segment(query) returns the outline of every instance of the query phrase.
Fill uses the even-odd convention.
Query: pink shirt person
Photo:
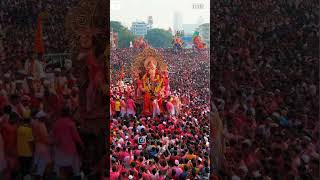
[[[37,119],[32,122],[33,132],[35,140],[35,146],[34,163],[36,166],[36,175],[43,176],[45,171],[46,167],[51,161],[50,146],[49,148],[50,142],[49,135],[46,127],[44,121],[47,115],[47,114],[41,111],[36,114]]]
[[[135,113],[135,103],[133,99],[131,98],[130,97],[127,101],[127,115],[130,116],[128,115],[133,115],[134,117]]]
[[[175,113],[174,105],[169,101],[166,103],[167,112],[168,111],[170,115],[174,115]]]
[[[56,146],[55,149],[55,168],[58,176],[59,174],[60,167],[71,166],[72,166],[73,172],[75,176],[79,176],[81,172],[80,169],[80,163],[81,165],[79,154],[77,151],[77,144],[82,146],[83,147],[84,145],[77,131],[76,126],[72,119],[69,116],[69,109],[64,109],[62,113],[64,115],[63,116],[56,120],[56,121],[53,126],[53,130],[54,142]]]
[[[53,131],[55,142],[57,146],[58,149],[66,153],[71,154],[77,154],[76,144],[84,145],[77,131],[75,124],[71,118],[67,117],[60,117],[55,123],[53,127]]]
[[[160,115],[160,108],[158,102],[157,98],[156,100],[155,98],[152,103],[153,109],[153,118],[158,115]]]
[[[126,111],[127,108],[126,105],[127,107],[125,100],[123,99],[120,100],[121,108],[121,117],[124,117],[126,114],[127,109]]]

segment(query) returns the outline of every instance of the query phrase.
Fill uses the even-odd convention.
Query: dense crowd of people
[[[153,111],[152,115],[148,116],[142,113],[143,103],[139,102],[139,97],[136,90],[138,81],[132,77],[131,67],[135,57],[141,50],[128,48],[124,49],[112,50],[110,55],[111,59],[111,95],[110,106],[112,118],[110,132],[110,139],[111,145],[110,149],[111,155],[110,179],[151,179],[155,180],[168,179],[209,179],[209,167],[210,163],[209,156],[209,122],[208,118],[209,112],[209,53],[206,49],[196,54],[191,50],[184,50],[178,54],[169,49],[156,49],[158,53],[162,55],[169,68],[169,72],[170,96],[163,100],[160,106],[156,98],[152,101]],[[119,66],[124,66],[124,76],[126,80],[122,83],[118,83],[121,71]]]
[[[75,69],[69,59],[60,59],[64,63],[58,64],[45,58],[51,54],[70,53],[65,21],[66,14],[70,8],[75,6],[80,1],[70,0],[14,0],[14,1],[0,1],[0,179],[21,179],[31,177],[35,179],[48,179],[57,177],[69,179],[73,176],[78,179],[82,176],[96,180],[101,174],[100,161],[97,161],[105,147],[100,132],[92,132],[93,130],[84,126],[84,118],[79,96],[84,89],[79,89],[79,82],[74,73]],[[34,53],[35,38],[38,20],[41,15],[42,33],[45,54]]]
[[[223,137],[224,162],[222,168],[212,170],[216,176],[225,179],[319,179],[319,118],[318,114],[319,104],[319,2],[314,0],[298,1],[287,0],[283,1],[268,0],[264,1],[240,0],[216,1],[212,6],[211,16],[213,24],[211,38],[212,43],[211,60],[214,103],[218,110],[224,126]]]
[[[13,1],[0,1],[0,42],[3,48],[0,48],[0,60],[8,59],[15,59],[25,55],[28,52],[30,52],[30,44],[33,44],[37,23],[38,14],[43,14],[43,34],[46,53],[63,53],[68,51],[68,40],[65,31],[65,23],[64,19],[69,9],[79,1],[71,0],[43,0],[39,1],[29,0],[21,1],[23,0],[17,0]]]
[[[40,61],[41,57],[29,57],[25,62],[19,61],[14,61],[13,63],[3,64],[0,67],[1,76],[0,81],[0,159],[0,179],[14,179],[31,175],[39,178],[51,176],[55,172],[57,176],[61,176],[60,170],[67,166],[72,166],[74,176],[79,176],[81,172],[84,172],[82,160],[87,160],[82,158],[85,142],[79,128],[79,119],[75,119],[75,113],[79,107],[79,90],[77,86],[78,82],[72,75],[72,64],[67,64],[62,68],[56,68],[51,71],[45,71],[45,63]]]
[[[70,53],[65,21],[66,15],[69,9],[79,2],[74,0],[14,0],[14,1],[0,1],[0,178],[5,180],[29,178],[36,179],[64,178],[69,180],[73,175],[77,180],[84,176],[89,179],[97,179],[101,174],[100,164],[97,160],[105,147],[100,134],[91,130],[83,125],[84,118],[82,115],[79,95],[83,89],[79,89],[78,79],[74,75],[74,68],[71,61],[66,59],[61,59],[64,63],[58,65],[53,61],[46,60],[46,55],[51,54]],[[39,17],[41,15],[44,47],[44,54],[34,53],[35,36]]]
[[[158,48],[157,52],[162,55],[169,68],[170,97],[163,99],[161,106],[153,99],[154,110],[151,116],[142,115],[143,105],[136,93],[137,81],[132,76],[131,67],[134,57],[142,50],[131,48],[111,50],[111,83],[110,112],[111,116],[110,139],[110,179],[209,179],[210,172],[217,179],[319,179],[320,144],[318,140],[320,124],[318,120],[319,100],[319,2],[315,0],[268,0],[264,1],[242,0],[219,0],[212,4],[211,49],[210,58],[207,49],[196,51],[185,49],[175,54],[172,50]],[[72,0],[16,0],[0,2],[0,179],[17,179],[33,175],[37,179],[48,178],[54,174],[58,176],[69,176],[65,167],[70,166],[73,175],[80,180],[83,173],[87,175],[93,172],[94,163],[90,162],[83,166],[85,160],[83,151],[96,148],[87,145],[79,130],[75,113],[79,106],[79,92],[77,79],[73,76],[71,63],[67,63],[61,68],[46,69],[46,63],[43,56],[32,55],[34,39],[38,15],[43,12],[43,33],[46,53],[62,53],[68,51],[64,20],[66,13],[78,1]],[[216,108],[223,123],[221,146],[224,153],[222,166],[208,170],[214,162],[209,158],[210,148],[210,99],[209,84],[213,87],[211,106]],[[122,66],[124,70],[124,83],[118,83]]]

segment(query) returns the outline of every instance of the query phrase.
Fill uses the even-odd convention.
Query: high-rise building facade
[[[174,32],[181,30],[182,30],[183,18],[181,14],[182,13],[176,12],[174,13],[173,22],[173,28]]]
[[[148,24],[144,22],[138,21],[134,22],[132,22],[131,31],[135,36],[142,36],[144,37],[147,33],[149,29]]]
[[[148,28],[151,29],[153,28],[153,17],[152,16],[148,16]]]

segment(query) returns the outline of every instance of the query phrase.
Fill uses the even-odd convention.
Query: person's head
[[[190,147],[189,150],[189,154],[193,154],[193,151]]]
[[[33,77],[31,76],[30,76],[26,78],[26,81],[29,87],[31,88],[34,81]]]
[[[17,81],[16,84],[16,89],[19,90],[22,88],[22,84],[21,81]]]
[[[47,114],[42,111],[39,112],[38,111],[35,115],[35,118],[42,122],[44,122],[46,120],[47,116]]]
[[[134,162],[131,162],[130,166],[133,168],[137,167],[136,166],[136,162],[132,161]]]
[[[139,162],[143,162],[143,152],[140,152]]]
[[[115,166],[112,167],[112,172],[116,172],[117,171],[117,167]]]
[[[205,167],[205,173],[209,173],[210,172],[208,167]]]
[[[121,174],[122,177],[125,177],[127,173],[126,171],[122,171]]]
[[[172,174],[171,172],[172,176],[174,176],[176,175],[176,170],[174,169],[172,169]]]
[[[3,113],[9,115],[12,111],[12,110],[11,106],[7,105],[5,107],[4,105],[3,112]]]
[[[31,119],[29,118],[25,118],[21,121],[25,124],[29,124],[31,121]]]
[[[152,168],[152,173],[154,176],[157,172],[157,169],[155,168],[153,170]]]
[[[174,156],[178,156],[176,155],[178,154],[176,150],[174,150],[173,153]]]
[[[10,124],[14,124],[18,122],[20,119],[19,115],[17,113],[13,112],[10,114],[9,122]]]
[[[10,97],[10,101],[12,104],[13,105],[17,105],[20,101],[20,99],[18,95],[16,94],[12,94]]]
[[[68,107],[64,107],[62,110],[62,114],[61,112],[62,117],[69,117],[70,115],[70,109]]]
[[[187,165],[184,165],[184,170],[186,173],[189,169]]]
[[[30,104],[30,100],[31,100],[29,96],[24,96],[21,98],[21,102],[24,106],[28,106]]]
[[[146,168],[143,166],[141,166],[140,169],[141,172],[146,172]]]
[[[54,72],[55,77],[58,77],[62,75],[61,70],[60,68],[56,68],[55,67]]]

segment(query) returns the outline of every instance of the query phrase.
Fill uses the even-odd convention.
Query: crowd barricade
[[[71,60],[71,54],[69,53],[56,53],[54,54],[48,54],[44,55],[44,58],[46,62],[46,66],[45,68],[46,70],[50,69],[59,68],[63,68],[67,59]]]

